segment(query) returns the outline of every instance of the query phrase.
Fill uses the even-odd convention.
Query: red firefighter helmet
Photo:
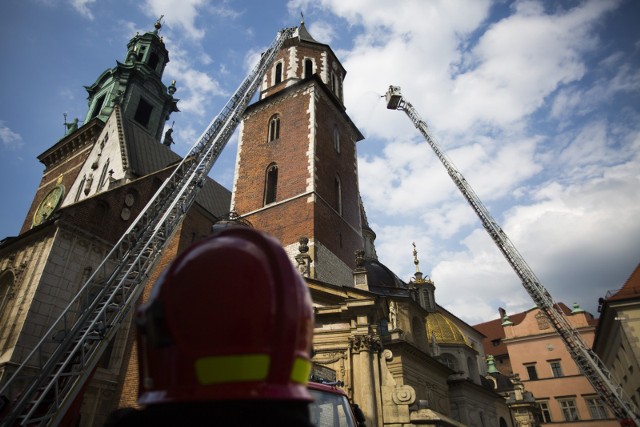
[[[194,245],[178,256],[156,282],[149,300],[137,311],[140,379],[139,404],[212,400],[264,399],[313,400],[306,389],[310,368],[310,356],[313,327],[313,311],[307,286],[288,258],[283,248],[275,238],[250,228],[233,227],[225,229]]]

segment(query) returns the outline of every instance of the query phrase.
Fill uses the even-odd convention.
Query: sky
[[[514,314],[534,306],[516,276],[419,132],[403,112],[387,110],[383,96],[390,85],[397,85],[429,126],[431,132],[557,303],[575,303],[597,316],[597,299],[622,286],[640,260],[640,25],[640,2],[633,0],[552,1],[462,0],[288,0],[7,0],[0,15],[0,196],[0,238],[18,234],[45,168],[36,158],[64,135],[64,120],[84,119],[87,109],[86,87],[117,60],[124,61],[127,41],[137,32],[148,32],[163,14],[161,33],[171,56],[162,80],[177,80],[180,113],[171,116],[176,153],[185,154],[228,99],[281,28],[299,25],[303,13],[306,27],[316,40],[330,45],[347,70],[343,93],[348,114],[366,138],[358,143],[359,184],[369,223],[376,233],[378,259],[407,282],[415,272],[412,242],[417,246],[420,270],[436,283],[436,302],[472,325],[497,318],[499,306]],[[231,189],[237,145],[234,135],[210,175]]]

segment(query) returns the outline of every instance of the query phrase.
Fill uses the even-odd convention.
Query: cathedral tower
[[[117,61],[116,66],[103,72],[93,85],[85,87],[88,93],[88,110],[85,120],[85,124],[96,116],[105,123],[116,105],[121,105],[123,118],[135,124],[142,130],[159,140],[165,123],[171,113],[178,111],[176,99],[171,96],[176,92],[175,81],[167,88],[161,80],[166,65],[169,61],[169,55],[162,39],[158,33],[161,27],[160,21],[156,21],[153,31],[135,35],[129,42],[127,46],[127,55],[124,63]]]
[[[363,248],[362,226],[357,171],[356,142],[364,138],[345,112],[343,101],[343,82],[346,72],[330,47],[313,39],[302,22],[297,33],[285,43],[274,64],[264,77],[259,100],[247,108],[240,129],[239,144],[232,198],[232,210],[249,220],[255,227],[269,232],[279,238],[293,259],[298,249],[298,241],[301,236],[307,237],[311,262],[307,273],[309,277],[342,285],[353,284],[352,271],[355,266],[355,251]]]

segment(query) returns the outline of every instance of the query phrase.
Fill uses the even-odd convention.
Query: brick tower
[[[247,108],[241,124],[232,199],[232,210],[250,221],[256,228],[265,230],[278,237],[292,258],[298,251],[300,236],[308,237],[310,264],[307,271],[309,277],[341,285],[353,284],[352,271],[355,265],[354,251],[363,249],[363,243],[357,171],[356,142],[364,138],[346,113],[343,101],[343,82],[346,72],[330,47],[313,39],[302,22],[297,33],[285,43],[272,68],[266,74],[262,84],[259,100]]]

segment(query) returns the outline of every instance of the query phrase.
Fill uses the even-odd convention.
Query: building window
[[[150,118],[153,108],[147,101],[142,98],[140,98],[136,112],[134,118],[137,122],[145,127],[147,127],[149,123]]]
[[[110,161],[107,158],[107,160],[103,166],[101,174],[98,185],[98,189],[101,189],[104,185],[106,181],[107,174]]]
[[[74,200],[74,202],[77,202],[80,198],[81,195],[85,184],[86,178],[86,174],[82,179],[78,187]]]
[[[563,374],[563,373],[560,361],[551,361],[550,364],[551,369],[553,377],[557,377],[556,378],[565,376]]]
[[[548,403],[547,401],[541,401],[537,402],[541,417],[541,421],[544,423],[548,423],[552,422],[551,414]]]
[[[8,302],[11,297],[11,289],[14,285],[15,277],[13,271],[7,270],[0,274],[0,320],[5,310],[8,305]]]
[[[341,183],[340,179],[337,175],[335,178],[334,190],[335,202],[335,208],[339,215],[342,215],[342,198]]]
[[[154,52],[152,52],[149,57],[148,64],[148,66],[154,70],[155,70],[158,64],[159,60],[159,56]]]
[[[91,115],[91,119],[99,115],[100,113],[106,98],[106,94],[98,98],[99,99],[95,102],[93,111]]]
[[[282,82],[282,71],[283,67],[282,62],[278,62],[280,63],[277,63],[275,69],[275,73],[274,84],[276,84],[276,85]]]
[[[304,70],[305,74],[304,77],[307,78],[311,77],[313,74],[313,61],[310,59],[305,59],[304,66]]]
[[[608,418],[607,412],[603,403],[599,398],[594,397],[585,398],[592,419],[604,419]]]
[[[501,344],[501,340],[500,338],[496,338],[498,339],[491,340],[491,343],[493,347],[496,347],[500,345]]]
[[[337,125],[335,128],[334,126],[333,138],[334,148],[337,153],[340,153],[340,135]]]
[[[280,129],[280,119],[279,115],[275,114],[277,115],[272,116],[269,122],[269,124],[268,141],[271,142],[279,139]]]
[[[538,376],[535,364],[528,364],[530,365],[525,365],[528,375],[529,380],[538,380]]]
[[[278,168],[276,164],[271,164],[267,169],[265,181],[264,206],[275,202],[276,200],[277,189],[278,173]]]
[[[575,401],[575,399],[558,399],[565,421],[575,421],[579,420],[578,413]]]

